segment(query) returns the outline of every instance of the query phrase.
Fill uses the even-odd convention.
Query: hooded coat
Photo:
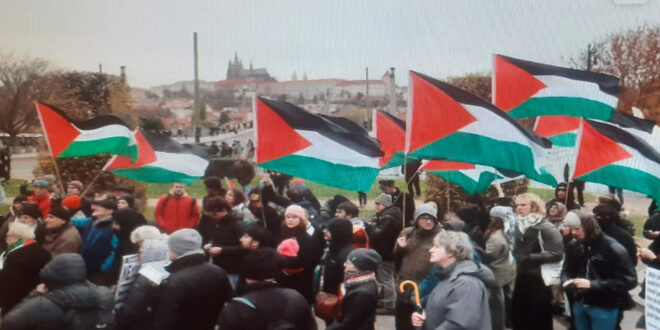
[[[475,329],[486,330],[491,329],[491,322],[488,301],[488,294],[487,287],[495,286],[495,279],[493,274],[487,267],[478,265],[471,260],[460,260],[445,269],[440,269],[436,275],[441,279],[430,295],[426,307],[426,320],[423,326],[423,330],[440,329]],[[477,313],[471,313],[465,311],[480,311]]]
[[[370,244],[373,249],[377,251],[384,261],[394,261],[393,251],[397,237],[403,228],[402,225],[402,216],[401,209],[395,206],[391,206],[386,208],[382,211],[376,214],[374,219],[367,228],[368,236],[370,240]]]
[[[328,252],[320,264],[323,268],[323,284],[322,291],[336,295],[340,284],[343,280],[344,276],[344,264],[349,253],[354,249],[352,243],[353,239],[352,224],[350,221],[342,219],[335,219],[329,222],[328,229],[331,235]]]
[[[25,329],[64,329],[63,319],[66,311],[55,301],[63,302],[71,309],[100,309],[111,312],[114,303],[112,294],[107,288],[97,286],[86,281],[86,269],[84,261],[80,255],[68,253],[56,257],[43,268],[40,273],[40,278],[49,290],[47,294],[40,294],[27,298],[2,319],[2,330]]]
[[[50,255],[43,248],[33,241],[26,241],[30,243],[13,249],[7,253],[2,270],[0,270],[0,306],[4,316],[27,295],[39,282],[39,273],[42,268],[50,259]]]
[[[68,222],[61,227],[53,231],[47,231],[43,240],[42,247],[51,254],[52,257],[65,253],[80,253],[82,248],[82,239],[79,232],[74,225]]]

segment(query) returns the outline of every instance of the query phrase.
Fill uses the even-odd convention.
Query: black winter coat
[[[233,215],[229,215],[221,220],[214,220],[209,217],[202,217],[197,227],[197,229],[202,237],[204,244],[210,243],[213,247],[222,247],[222,253],[218,255],[213,256],[212,260],[214,264],[219,266],[229,274],[239,274],[241,270],[241,263],[244,257],[240,243],[240,239],[244,231],[242,224],[242,218]]]
[[[285,329],[313,330],[317,329],[316,322],[309,305],[303,296],[294,290],[280,287],[276,282],[257,282],[246,286],[241,296],[227,302],[220,315],[218,322],[222,330],[257,330],[278,329],[277,325]]]
[[[341,320],[336,321],[329,326],[327,330],[375,330],[376,309],[378,298],[378,292],[377,285],[373,282],[361,283],[355,287],[348,289],[342,300],[342,316]]]
[[[637,248],[634,240],[632,236],[625,230],[615,223],[610,221],[599,221],[602,232],[614,239],[626,249],[634,266],[637,264]]]
[[[399,234],[403,228],[401,211],[398,207],[392,206],[393,207],[388,207],[381,212],[377,214],[367,228],[368,234],[370,241],[371,247],[378,252],[384,261],[394,261],[393,252],[394,246]]]
[[[218,316],[222,309],[224,303],[228,301],[232,294],[232,289],[225,271],[215,265],[207,263],[205,254],[195,254],[181,257],[165,268],[172,274],[161,284],[160,291],[161,298],[154,316],[154,328],[161,330],[176,329],[199,330],[209,330],[213,329]]]
[[[350,221],[341,219],[342,220],[334,220],[330,221],[328,229],[330,231],[332,239],[331,239],[328,252],[321,262],[323,269],[323,286],[322,291],[337,295],[339,286],[344,278],[344,264],[349,253],[354,249],[352,243],[353,239],[352,228],[352,224]]]
[[[315,269],[321,259],[323,252],[321,247],[316,240],[311,237],[305,232],[301,232],[294,236],[288,236],[285,229],[280,242],[285,239],[291,238],[295,238],[299,245],[299,249],[297,257],[289,257],[285,267],[285,270],[277,280],[283,287],[296,290],[304,296],[310,304],[314,302],[313,282]]]
[[[36,243],[34,243],[18,248],[8,253],[2,270],[0,270],[0,308],[2,308],[2,314],[5,315],[41,282],[39,278],[40,271],[51,258],[49,253]]]
[[[405,204],[406,226],[413,226],[415,221],[414,217],[415,207],[415,203],[413,198],[410,194],[403,192],[402,193],[397,187],[395,192],[390,194],[392,198],[392,206],[396,207],[400,210],[404,210],[403,204],[405,198]]]
[[[603,234],[588,244],[584,244],[585,254],[566,253],[566,261],[567,265],[573,265],[573,269],[564,268],[562,272],[562,282],[576,278],[587,278],[591,283],[590,289],[573,291],[576,300],[588,305],[606,308],[629,308],[631,300],[628,291],[637,286],[637,278],[635,270],[625,248],[609,236]],[[576,268],[575,265],[582,265]]]
[[[557,228],[546,220],[527,229],[520,237],[516,237],[516,242],[513,254],[517,262],[517,273],[525,275],[541,276],[540,265],[547,263],[552,263],[561,261],[564,252],[563,239]],[[545,246],[545,251],[542,251],[539,239],[539,232]]]
[[[159,300],[159,287],[154,282],[139,274],[137,278],[133,283],[127,295],[121,308],[117,310],[115,316],[118,328],[128,330],[146,330],[153,329],[153,322],[154,310]]]

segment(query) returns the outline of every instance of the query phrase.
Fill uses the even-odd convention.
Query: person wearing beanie
[[[344,274],[344,264],[349,253],[354,249],[353,244],[353,234],[352,223],[343,219],[334,218],[328,222],[327,229],[324,229],[324,235],[329,247],[327,252],[320,263],[321,269],[320,290],[334,295],[338,295],[339,285],[343,280]]]
[[[223,309],[218,319],[218,327],[224,330],[240,330],[244,329],[263,330],[279,328],[294,329],[307,329],[314,330],[318,328],[310,306],[302,295],[294,289],[281,287],[275,279],[280,271],[282,259],[272,248],[260,248],[250,252],[243,263],[244,267],[241,276],[247,283],[235,293],[237,297],[230,300]]]
[[[82,195],[83,189],[83,185],[81,181],[75,180],[73,180],[67,183],[67,196],[78,195],[78,196]]]
[[[286,208],[285,215],[280,234],[278,250],[292,241],[299,245],[295,255],[288,256],[286,264],[282,273],[277,280],[284,287],[291,288],[301,293],[311,305],[314,300],[313,283],[314,271],[322,256],[323,250],[321,246],[307,233],[308,215],[305,209],[300,206],[293,204]]]
[[[45,218],[50,208],[51,200],[50,202],[51,197],[50,193],[48,189],[50,185],[47,181],[43,180],[37,180],[33,183],[34,191],[32,195],[28,196],[28,201],[37,204],[38,207],[42,214],[41,218]]]
[[[70,221],[71,212],[67,207],[57,204],[53,204],[49,213],[44,221],[45,225],[45,233],[42,246],[45,250],[49,252],[52,257],[65,253],[80,253],[82,248],[82,239],[79,232]]]
[[[181,183],[174,183],[168,194],[161,196],[156,206],[154,213],[155,218],[158,225],[164,233],[169,234],[177,230],[185,228],[195,228],[200,220],[200,212],[196,198],[189,196],[185,191],[185,186]],[[205,214],[204,219],[209,218]],[[205,202],[208,200],[205,197]]]
[[[247,227],[245,231],[240,240],[242,249],[249,251],[267,247],[272,248],[274,247],[274,243],[273,238],[270,232],[261,226],[255,224]]]
[[[133,230],[130,235],[131,242],[139,247],[141,247],[144,241],[148,239],[157,240],[161,240],[165,242],[167,241],[168,235],[161,233],[157,227],[149,225],[141,225]]]
[[[545,205],[545,209],[547,213],[554,202],[560,202],[566,206],[567,211],[578,210],[580,209],[580,205],[575,202],[574,193],[574,186],[565,182],[559,182],[555,189],[555,198],[549,201]]]
[[[628,292],[637,286],[637,275],[631,259],[624,247],[612,238],[602,233],[597,220],[590,214],[582,212],[576,213],[570,213],[565,220],[565,225],[570,228],[571,235],[584,246],[584,253],[567,253],[561,275],[563,286],[573,302],[571,310],[577,330],[614,329],[618,326],[620,313],[631,307],[632,300]]]
[[[510,207],[496,206],[491,209],[490,214],[490,223],[484,234],[485,246],[483,256],[483,261],[494,273],[496,285],[489,289],[489,304],[491,316],[492,330],[504,330],[507,323],[509,312],[506,307],[509,306],[512,298],[516,273],[516,266],[515,262],[511,257],[511,246],[505,235],[505,220],[502,218],[509,216]]]
[[[633,238],[626,230],[617,225],[620,219],[620,215],[614,206],[607,204],[598,204],[592,211],[603,233],[614,239],[620,244],[626,248],[633,264],[635,267],[637,264],[637,247]]]
[[[376,284],[376,277],[375,272],[382,260],[380,256],[375,250],[360,248],[352,251],[347,257],[345,264],[344,280],[341,284],[342,288],[340,292],[341,308],[341,312],[335,320],[325,329],[332,330],[347,330],[351,329],[362,330],[375,330],[376,309],[378,301],[378,288]]]
[[[495,282],[494,275],[488,268],[473,261],[473,246],[467,234],[462,232],[441,231],[434,239],[434,244],[430,251],[430,261],[439,266],[436,275],[439,281],[429,296],[428,301],[422,313],[415,312],[412,316],[412,324],[423,329],[490,329],[491,325],[487,288],[493,286]],[[479,311],[474,313],[469,311]]]
[[[33,229],[27,225],[19,222],[10,223],[6,239],[8,246],[7,250],[0,256],[0,307],[3,317],[28,294],[39,282],[39,273],[42,267],[50,260],[50,255],[33,239],[35,238]]]
[[[402,214],[400,208],[392,204],[392,196],[386,193],[381,193],[375,201],[376,210],[376,214],[367,228],[367,232],[370,242],[371,247],[380,254],[383,260],[377,272],[378,281],[382,286],[383,295],[382,299],[379,303],[383,309],[379,311],[386,314],[393,314],[396,300],[395,284],[394,280],[395,260],[393,253],[397,238],[403,228]]]
[[[92,201],[92,219],[77,219],[72,222],[80,231],[83,244],[81,253],[85,261],[89,278],[94,284],[109,286],[114,284],[115,277],[112,273],[113,255],[113,232],[112,221],[113,214],[117,209],[116,201],[112,199],[102,199]]]
[[[5,316],[2,321],[2,329],[66,329],[70,327],[66,320],[69,316],[77,320],[82,318],[78,308],[98,317],[98,324],[106,324],[109,329],[115,324],[112,312],[114,301],[114,295],[106,287],[99,287],[87,281],[84,261],[79,254],[67,253],[55,257],[42,268],[39,274],[40,283],[36,288],[35,293],[25,299]],[[83,321],[83,327],[87,329],[96,328],[96,324],[90,324]],[[75,306],[76,312],[70,313],[74,308],[68,306]]]
[[[430,270],[433,264],[429,260],[430,257],[429,250],[433,245],[433,238],[442,230],[437,220],[437,210],[428,204],[422,204],[415,211],[415,226],[406,228],[400,233],[395,246],[394,251],[395,258],[400,259],[401,263],[396,278],[396,284],[406,280],[410,280],[416,283],[421,283]],[[397,290],[397,298],[395,310],[395,321],[397,329],[413,329],[411,321],[411,316],[414,311],[415,306],[412,302],[412,290],[408,287],[405,292],[401,293]]]
[[[204,207],[204,215],[197,228],[203,239],[204,250],[212,256],[212,262],[226,271],[233,287],[237,285],[239,277],[241,261],[244,256],[240,243],[240,239],[244,230],[241,217],[234,214],[231,206],[223,197],[211,197],[206,200]]]
[[[157,304],[153,325],[153,329],[213,329],[219,315],[224,305],[232,296],[232,288],[225,271],[216,265],[208,263],[207,258],[202,247],[202,237],[195,229],[184,228],[172,233],[168,238],[169,257],[172,262],[166,269],[170,274],[167,280],[162,283],[160,291],[162,298]]]
[[[67,192],[66,197],[62,200],[62,204],[68,208],[72,211],[72,218],[80,218],[91,217],[91,202],[86,198],[82,197],[83,187],[83,183],[77,180],[72,180],[67,185]],[[65,202],[66,199],[69,202]]]

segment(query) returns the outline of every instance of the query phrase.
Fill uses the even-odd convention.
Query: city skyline
[[[284,2],[262,1],[239,2],[217,1],[202,1],[183,4],[175,1],[117,1],[111,2],[76,0],[52,2],[27,0],[0,2],[0,19],[5,27],[0,32],[0,52],[43,58],[50,61],[57,70],[97,71],[100,63],[106,73],[119,74],[119,66],[126,65],[128,81],[132,86],[145,88],[193,79],[193,31],[199,35],[200,80],[217,81],[225,79],[228,61],[237,53],[247,68],[251,61],[255,68],[264,68],[279,81],[289,80],[295,71],[300,79],[306,72],[309,79],[334,78],[357,80],[364,79],[364,68],[369,67],[370,79],[378,79],[391,67],[396,67],[398,85],[408,85],[407,70],[415,70],[441,79],[472,73],[487,73],[491,71],[492,54],[497,53],[562,66],[571,66],[570,60],[586,50],[587,43],[601,40],[612,34],[643,25],[659,24],[660,0],[649,0],[642,4],[624,5],[602,0],[568,1],[466,1],[460,2],[436,1],[405,2],[291,1]]]

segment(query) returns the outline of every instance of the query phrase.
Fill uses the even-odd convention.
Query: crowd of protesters
[[[617,329],[624,311],[634,307],[629,292],[639,283],[634,268],[638,259],[659,269],[660,217],[655,209],[645,226],[645,235],[654,241],[648,250],[636,248],[629,223],[622,218],[622,205],[614,195],[603,196],[591,213],[573,199],[573,184],[559,183],[553,199],[546,202],[532,192],[485,202],[477,196],[469,196],[458,209],[442,210],[438,201],[430,200],[416,204],[413,196],[398,189],[392,180],[379,180],[381,192],[374,200],[376,215],[360,218],[360,207],[341,194],[321,203],[302,180],[271,172],[251,190],[226,189],[217,177],[204,179],[207,194],[199,205],[181,183],[174,183],[170,191],[158,200],[151,226],[136,209],[131,189],[124,187],[97,194],[90,200],[82,196],[83,186],[79,181],[68,182],[64,196],[51,193],[56,180],[36,180],[24,196],[16,197],[0,229],[0,304],[3,329],[224,329],[317,329],[317,318],[329,329],[374,329],[377,314],[394,315],[396,329],[553,329],[553,316],[565,314],[573,329]],[[124,256],[138,255],[138,274],[121,300],[116,292]],[[409,280],[417,286],[399,286]]]

